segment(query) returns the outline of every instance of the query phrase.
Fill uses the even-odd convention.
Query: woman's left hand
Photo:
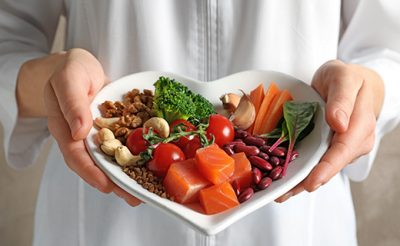
[[[333,60],[322,65],[316,72],[312,81],[312,86],[326,102],[326,120],[333,132],[333,136],[329,148],[319,162],[305,179],[291,190],[276,200],[276,202],[283,202],[291,197],[300,193],[305,190],[309,192],[313,192],[327,182],[355,159],[370,152],[374,144],[376,119],[380,112],[384,96],[384,87],[383,82],[377,73],[367,68],[358,65],[350,64],[346,64],[338,60]]]

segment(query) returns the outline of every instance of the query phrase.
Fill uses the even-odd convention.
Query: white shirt
[[[15,79],[20,66],[24,61],[48,54],[53,39],[59,15],[65,13],[68,23],[66,48],[79,47],[89,50],[100,60],[107,75],[113,80],[128,74],[148,70],[159,70],[173,72],[205,81],[212,80],[240,71],[251,69],[275,70],[287,73],[309,82],[316,69],[327,60],[339,58],[347,62],[358,63],[376,70],[385,80],[385,99],[383,109],[378,121],[375,149],[368,155],[357,160],[316,192],[310,194],[305,192],[282,204],[271,203],[236,223],[216,236],[202,235],[181,222],[147,205],[132,208],[114,195],[104,195],[88,186],[63,163],[62,156],[57,146],[53,145],[42,180],[36,209],[34,245],[175,245],[357,245],[354,213],[348,179],[361,180],[367,176],[375,156],[378,144],[383,134],[394,128],[400,119],[400,99],[397,95],[399,90],[400,52],[400,2],[393,0],[378,1],[364,0],[299,1],[291,0],[239,1],[227,0],[187,1],[171,0],[167,1],[103,0],[0,0],[0,120],[4,129],[4,145],[8,163],[17,168],[22,168],[33,162],[43,142],[49,135],[45,119],[18,119],[15,96]]]

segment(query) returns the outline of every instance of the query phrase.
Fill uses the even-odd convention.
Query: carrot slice
[[[261,82],[255,89],[250,92],[250,99],[254,106],[256,110],[256,113],[258,113],[260,108],[260,106],[264,97],[264,86]]]
[[[195,158],[196,160],[196,166],[200,173],[207,179],[214,184],[219,184],[224,182],[230,178],[234,172],[235,165],[234,164],[234,159],[229,156],[225,151],[220,148],[215,144],[210,146],[199,149],[196,152]]]
[[[254,125],[253,134],[261,134],[261,125],[265,116],[266,115],[271,104],[274,99],[280,92],[277,86],[274,82],[272,82],[269,87],[266,93],[260,106],[259,111],[256,117],[256,119]]]
[[[202,206],[206,214],[215,214],[226,210],[239,205],[236,195],[232,187],[229,182],[224,182],[224,183],[217,185],[212,186],[201,190],[199,194],[200,203]]]
[[[288,90],[283,90],[278,97],[275,98],[270,107],[261,124],[260,131],[261,135],[263,133],[268,133],[272,131],[276,126],[280,119],[282,118],[283,114],[283,107],[284,103],[290,100],[294,100],[291,94]]]
[[[251,186],[252,182],[252,170],[250,162],[247,158],[244,152],[240,152],[232,155],[231,156],[235,161],[235,169],[234,173],[229,180],[230,180],[231,184],[236,180],[238,185],[239,185],[240,189],[244,189]]]
[[[195,165],[195,159],[188,159],[183,161],[173,163],[170,167],[163,181],[163,184],[167,192],[172,198],[179,203],[192,203],[198,201],[198,195],[200,190],[212,184],[200,174]]]
[[[264,86],[261,82],[257,87],[250,92],[250,100],[253,104],[255,108],[256,112],[256,116],[258,114],[260,107],[264,97]],[[254,127],[254,123],[249,127],[248,132],[252,132]]]

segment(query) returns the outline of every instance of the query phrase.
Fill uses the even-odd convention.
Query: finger
[[[314,167],[314,168],[304,182],[304,186],[307,191],[312,192],[328,181],[347,165],[360,156],[372,150],[375,124],[375,118],[370,101],[368,98],[370,93],[363,87],[360,91],[358,98],[357,98],[354,110],[350,120],[349,127],[346,133],[335,133],[329,149],[324,155],[318,165]]]
[[[275,202],[282,203],[286,201],[292,197],[304,191],[305,189],[304,184],[304,180],[298,184],[288,192],[276,199]]]
[[[358,76],[351,73],[341,72],[344,74],[341,76],[339,75],[336,80],[329,81],[328,89],[326,109],[326,118],[327,122],[334,131],[339,132],[345,132],[348,127],[349,121],[353,111],[357,96],[363,84],[363,80]]]
[[[67,54],[66,61],[50,79],[50,83],[57,97],[60,108],[70,128],[72,137],[76,140],[82,139],[86,137],[92,125],[92,119],[89,107],[90,103],[99,90],[100,90],[107,79],[99,62],[92,54],[82,49],[71,49]]]
[[[64,119],[61,112],[56,112],[57,107],[54,101],[57,100],[54,93],[48,85],[46,88],[46,95],[45,102],[53,113],[48,116],[48,127],[58,144],[66,162],[70,169],[71,169],[92,186],[103,192],[108,193],[112,191],[114,185],[111,181],[94,163],[88,154],[84,145],[83,140],[76,141],[71,137],[69,127],[67,123]]]
[[[117,186],[115,186],[113,190],[114,193],[119,197],[125,200],[129,205],[134,207],[139,205],[143,202],[142,201],[133,196],[119,187]]]
[[[76,140],[82,139],[86,137],[92,125],[92,116],[89,108],[90,102],[88,96],[90,85],[90,80],[83,68],[76,63],[72,63],[63,68],[61,72],[56,73],[50,80],[50,84],[55,94],[62,113],[66,121],[67,121],[71,136]]]

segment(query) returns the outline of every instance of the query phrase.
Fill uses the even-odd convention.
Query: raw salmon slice
[[[235,160],[235,169],[234,173],[230,178],[231,185],[233,181],[237,180],[240,189],[243,189],[251,186],[252,182],[252,170],[250,162],[247,158],[244,152],[234,154],[230,156]]]
[[[203,148],[197,150],[195,158],[196,160],[196,164],[197,168],[202,175],[214,184],[219,184],[227,181],[234,172],[234,159],[229,156],[225,151],[221,149],[215,144],[210,146]]]
[[[225,182],[218,185],[214,185],[210,187],[202,189],[199,194],[200,202],[206,214],[210,215],[218,213],[239,205],[237,198],[233,189],[229,182]]]
[[[190,203],[197,202],[198,200],[199,191],[204,188],[212,184],[200,174],[196,167],[194,159],[188,159],[183,161],[174,163],[171,165],[164,179],[163,183],[167,193],[176,201],[179,203]]]

